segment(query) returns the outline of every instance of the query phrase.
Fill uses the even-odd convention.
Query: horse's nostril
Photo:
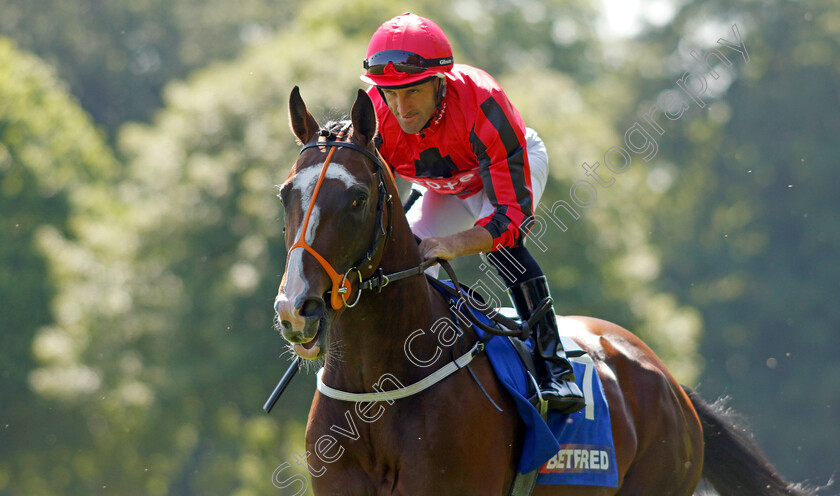
[[[323,300],[319,298],[307,298],[300,307],[299,313],[302,317],[309,318],[319,318],[324,315],[325,305]]]
[[[280,323],[281,329],[284,331],[291,331],[292,329],[292,325],[290,321],[285,320],[281,320]]]

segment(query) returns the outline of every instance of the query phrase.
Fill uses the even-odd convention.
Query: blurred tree
[[[679,303],[656,285],[661,263],[659,250],[648,235],[661,191],[648,187],[645,168],[639,166],[613,178],[605,165],[605,155],[616,146],[624,147],[622,132],[614,131],[621,111],[629,106],[628,94],[619,78],[605,76],[596,83],[580,85],[564,74],[537,68],[520,68],[517,72],[503,76],[501,80],[529,125],[537,129],[548,147],[551,166],[551,181],[535,217],[537,221],[527,244],[548,274],[559,313],[594,316],[615,322],[642,337],[665,361],[676,376],[686,382],[694,381],[702,366],[696,347],[701,331],[701,318],[695,310]],[[600,178],[613,180],[605,187],[587,170],[593,166]],[[633,153],[632,160],[642,160]]]
[[[116,179],[117,164],[103,137],[95,131],[89,118],[56,79],[52,71],[34,57],[20,52],[10,40],[0,37],[0,211],[0,385],[3,406],[0,412],[0,442],[3,446],[0,462],[0,492],[11,490],[16,494],[47,494],[69,482],[76,467],[72,460],[77,452],[90,449],[85,416],[69,405],[35,394],[50,389],[60,398],[88,398],[102,378],[80,359],[89,337],[85,329],[75,325],[57,329],[51,309],[68,321],[77,321],[84,309],[58,304],[53,308],[59,274],[52,272],[40,248],[51,233],[75,239],[86,226],[78,223],[83,216],[97,217],[101,199],[108,196],[108,184]],[[36,370],[37,362],[48,363],[49,367]],[[83,299],[95,296],[82,293]]]
[[[684,6],[672,23],[633,44],[624,71],[641,104],[627,112],[637,118],[655,104],[665,109],[679,93],[690,108],[677,123],[656,115],[665,132],[657,159],[649,166],[648,182],[666,189],[653,210],[652,239],[664,257],[659,287],[701,311],[706,328],[701,352],[707,363],[700,388],[708,394],[730,394],[732,406],[751,420],[759,443],[788,477],[823,482],[840,467],[835,441],[840,438],[838,418],[840,366],[834,352],[840,345],[840,312],[829,302],[837,296],[840,203],[836,194],[840,179],[835,163],[840,153],[837,137],[840,132],[840,77],[836,62],[840,53],[840,14],[832,1],[811,0],[804,2],[693,2]],[[675,84],[687,70],[703,77],[708,85],[704,90],[698,79],[689,83],[707,106],[700,108]],[[736,24],[749,58],[717,41],[736,42],[732,26]],[[692,50],[712,64],[699,63],[691,54]],[[716,57],[716,48],[732,65]]]
[[[292,6],[196,4],[172,3],[55,6],[39,3],[6,5],[1,25],[64,56],[88,78],[66,74],[110,130],[127,118],[146,118],[163,83],[217,58],[239,57],[234,61],[206,67],[183,82],[169,82],[162,96],[164,107],[149,124],[126,124],[116,140],[127,167],[116,176],[114,159],[77,108],[72,115],[52,114],[65,107],[36,92],[24,99],[21,88],[43,86],[63,95],[41,65],[15,54],[0,83],[0,175],[3,227],[1,292],[4,318],[1,381],[19,406],[4,412],[0,426],[13,454],[0,465],[0,488],[24,494],[89,494],[103,486],[121,494],[261,494],[273,491],[271,473],[302,449],[302,424],[312,393],[312,376],[299,378],[269,419],[258,408],[284,369],[281,339],[271,332],[271,302],[284,265],[281,218],[274,185],[283,181],[298,151],[287,125],[286,98],[296,83],[319,121],[344,117],[361,82],[357,78],[369,36],[385,19],[409,9],[438,21],[452,39],[457,60],[489,69],[549,147],[553,177],[542,204],[569,203],[580,217],[556,210],[565,230],[541,211],[544,233],[528,243],[549,275],[560,312],[589,314],[617,322],[646,338],[682,380],[693,384],[703,365],[696,343],[705,327],[703,391],[732,393],[735,406],[755,421],[760,443],[788,475],[831,473],[837,428],[835,381],[840,375],[829,351],[836,342],[837,311],[823,302],[836,292],[836,173],[825,164],[837,154],[837,16],[825,0],[795,4],[746,2],[739,7],[711,1],[687,4],[672,23],[628,44],[603,47],[590,28],[596,13],[587,2],[457,1],[448,4],[416,0],[396,8],[386,0],[310,3],[295,16]],[[696,63],[687,52],[729,38],[735,21],[749,50],[749,64],[722,48],[738,65],[709,87],[706,105],[672,121],[662,116],[679,90],[675,82]],[[637,122],[656,133],[644,116],[653,104],[660,105],[657,153],[628,147],[625,135]],[[607,153],[618,145],[630,151],[633,166],[619,175],[607,172]],[[468,280],[486,277],[478,259],[458,264]],[[39,17],[48,7],[66,15],[59,29],[52,17]],[[777,425],[800,416],[811,431]],[[603,184],[583,168],[599,161]],[[259,35],[282,24],[283,31],[268,39]],[[116,77],[93,83],[96,71]],[[766,416],[768,397],[777,411]],[[118,97],[126,87],[133,98]]]
[[[55,57],[89,111],[109,128],[128,119],[145,118],[150,110],[157,106],[158,91],[164,82],[214,58],[230,57],[245,41],[259,39],[257,35],[271,31],[275,19],[290,19],[289,6],[269,7],[255,0],[230,12],[230,8],[213,3],[197,5],[181,0],[164,4],[155,2],[141,6],[116,4],[103,7],[82,3],[62,7],[63,16],[42,17],[44,11],[54,12],[53,6],[36,3],[9,5],[0,30],[5,29],[49,58]],[[495,1],[492,7],[468,0],[459,0],[452,5],[419,1],[403,5],[397,10],[387,2],[349,2],[324,10],[313,8],[303,9],[301,19],[309,32],[331,22],[336,23],[344,36],[365,40],[384,19],[408,8],[439,21],[451,36],[458,59],[476,64],[499,76],[506,72],[521,73],[529,67],[547,67],[561,71],[578,84],[591,83],[601,71],[599,47],[592,26],[596,11],[589,3],[574,1],[530,2]],[[554,152],[554,156],[562,158],[557,167],[560,177],[569,174],[576,162]],[[508,89],[523,86],[521,78],[511,77]],[[598,89],[589,92],[597,101],[603,96]],[[554,99],[550,91],[542,98]],[[624,299],[622,294],[616,294],[616,301]],[[91,23],[91,16],[102,21]]]
[[[90,114],[112,134],[120,124],[132,120],[147,120],[161,103],[161,91],[168,81],[184,77],[192,71],[219,59],[232,59],[248,44],[270,37],[292,19],[297,6],[294,2],[269,2],[262,0],[245,0],[238,2],[182,0],[152,0],[141,2],[126,0],[103,2],[88,0],[65,2],[54,0],[29,0],[25,2],[0,0],[0,34],[14,38],[24,48],[34,52],[57,68],[59,76],[70,83],[71,90]]]
[[[601,185],[582,164],[601,164],[597,173],[609,178],[604,156],[613,146],[624,146],[622,119],[634,105],[634,93],[623,76],[613,72],[611,57],[593,29],[598,11],[588,3],[571,1],[531,2],[494,1],[492,10],[488,5],[462,0],[450,7],[458,16],[447,15],[442,7],[424,6],[429,17],[440,22],[454,46],[456,60],[484,68],[497,78],[529,126],[536,129],[546,144],[550,156],[551,177],[536,218],[535,234],[527,243],[549,277],[559,313],[589,315],[611,320],[637,333],[651,345],[681,380],[692,383],[703,366],[696,347],[701,330],[701,318],[695,310],[681,303],[657,286],[661,254],[648,235],[660,191],[647,185],[647,172],[640,168],[632,169],[608,186]],[[496,287],[476,256],[455,262],[464,279],[491,289]],[[498,290],[496,298],[507,305],[507,297]]]
[[[43,397],[69,405],[79,416],[68,423],[78,434],[48,471],[62,476],[20,478],[10,469],[10,486],[27,493],[89,494],[102,486],[121,494],[263,494],[272,490],[272,472],[285,461],[297,462],[292,451],[302,445],[302,422],[312,394],[312,382],[298,381],[269,418],[259,408],[287,363],[277,359],[285,345],[272,331],[272,301],[283,265],[282,226],[275,185],[282,182],[298,151],[288,127],[285,101],[294,83],[306,81],[303,91],[314,112],[340,117],[349,107],[356,85],[359,46],[344,43],[340,33],[326,25],[315,32],[290,29],[275,40],[260,44],[235,63],[206,69],[186,82],[170,84],[165,95],[166,108],[151,125],[126,125],[118,139],[128,162],[124,176],[112,182],[112,187],[89,199],[91,209],[73,211],[72,230],[42,228],[37,235],[38,247],[46,254],[56,293],[53,297],[54,324],[40,328],[33,342],[39,367],[29,374],[30,385]],[[308,52],[287,50],[305,36],[314,48]],[[67,389],[67,370],[79,374],[77,389]],[[54,349],[69,340],[66,336],[79,337],[66,345],[73,353],[61,354]],[[312,57],[335,58],[336,64],[311,64]],[[297,421],[282,421],[292,412]]]
[[[296,24],[272,41],[258,42],[236,62],[205,69],[184,83],[170,83],[164,95],[165,108],[150,125],[125,125],[119,136],[120,150],[127,160],[125,174],[72,210],[72,229],[41,228],[36,238],[39,247],[47,256],[56,294],[52,296],[54,323],[44,322],[33,339],[38,368],[28,374],[30,386],[46,401],[70,407],[76,416],[66,418],[66,430],[77,434],[62,445],[65,434],[52,437],[54,466],[30,469],[28,478],[9,470],[10,486],[29,492],[89,493],[102,486],[123,494],[260,494],[268,490],[274,468],[293,459],[303,440],[300,429],[312,392],[312,382],[299,379],[274,415],[299,419],[288,425],[261,415],[259,404],[283,370],[276,356],[283,344],[271,332],[271,302],[283,265],[280,214],[273,184],[282,182],[298,151],[287,128],[285,100],[292,86],[299,83],[312,111],[322,120],[344,116],[360,83],[357,78],[368,37],[383,20],[387,2],[347,2],[324,17],[325,8],[308,8]],[[527,83],[508,84],[516,101],[555,146],[561,189],[548,194],[559,199],[571,183],[570,166],[584,154],[606,148],[613,136],[585,101],[604,89],[582,89],[572,76],[558,76],[532,60],[524,61],[532,74]],[[545,263],[570,299],[566,305],[584,310],[609,306],[598,299],[621,259],[647,246],[603,234],[600,223],[585,220],[567,242],[559,228],[545,238],[546,246],[565,251],[561,268]],[[657,326],[648,311],[624,305],[628,324],[650,322],[652,336]],[[518,14],[510,28],[511,41],[532,33],[534,21]],[[467,22],[447,27],[454,38],[470,39],[472,29]],[[568,117],[559,124],[541,109],[549,102]],[[622,302],[628,288],[610,289],[610,302]],[[622,220],[628,231],[639,230],[638,217]],[[648,276],[630,289],[650,291]],[[464,62],[493,65],[493,61],[463,57]],[[434,12],[436,7],[419,4],[413,10]],[[557,86],[567,89],[559,100],[553,96]],[[574,150],[589,135],[594,144]],[[572,133],[575,121],[587,124]]]

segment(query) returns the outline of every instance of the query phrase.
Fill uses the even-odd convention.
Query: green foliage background
[[[158,1],[0,2],[0,495],[95,494],[250,495],[285,494],[271,483],[275,469],[302,452],[303,431],[314,382],[313,374],[301,374],[270,417],[259,408],[286,366],[284,346],[272,328],[271,306],[284,264],[282,216],[274,185],[283,181],[298,151],[287,125],[286,101],[293,85],[300,85],[307,104],[319,120],[344,116],[361,81],[357,80],[368,37],[382,21],[407,9],[437,20],[452,39],[457,60],[489,69],[549,147],[552,177],[542,204],[573,201],[573,186],[587,180],[598,197],[562,220],[566,230],[548,221],[544,234],[528,243],[549,276],[559,312],[599,316],[633,330],[651,344],[679,378],[712,399],[730,394],[730,405],[745,414],[759,444],[787,478],[823,484],[840,466],[840,360],[840,315],[836,307],[840,239],[837,161],[840,130],[840,10],[830,0],[721,2],[713,0],[679,4],[668,22],[650,24],[633,38],[604,37],[596,28],[601,4],[575,0],[407,2],[398,8],[385,0],[307,3]],[[686,71],[707,76],[703,108],[683,96],[688,108],[674,121],[657,114],[656,153],[633,151],[631,165],[621,174],[608,171],[605,156],[637,122],[655,133],[645,117],[654,105],[665,110],[681,92],[676,84]],[[715,47],[732,61],[732,67],[698,65],[689,52],[708,53]],[[470,257],[456,264],[466,280],[482,281],[481,261]],[[732,25],[737,24],[750,60],[716,42],[733,39]],[[606,188],[584,173],[583,163],[598,163]]]

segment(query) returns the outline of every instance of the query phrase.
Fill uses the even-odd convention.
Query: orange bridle
[[[389,214],[389,227],[383,230],[382,223],[383,203],[387,203],[390,210],[391,200],[390,195],[387,195],[381,175],[384,168],[381,159],[369,151],[350,142],[342,141],[350,125],[346,125],[339,133],[335,141],[317,141],[307,144],[302,148],[301,153],[308,148],[326,146],[330,148],[318,178],[300,230],[299,238],[289,249],[287,255],[287,265],[289,259],[288,255],[296,248],[302,248],[317,260],[330,278],[332,285],[330,303],[335,311],[345,306],[352,307],[357,304],[361,295],[361,288],[357,294],[356,299],[350,304],[345,296],[352,290],[348,276],[352,273],[357,273],[360,283],[362,279],[361,271],[358,267],[364,262],[369,262],[374,256],[380,244],[384,245],[384,241],[390,233],[391,227]],[[377,165],[379,178],[379,202],[377,208],[378,226],[376,238],[367,253],[357,263],[352,265],[343,275],[339,274],[328,261],[306,242],[305,237],[310,219],[318,194],[326,176],[327,170],[335,153],[336,149],[342,147],[351,148],[364,154]]]

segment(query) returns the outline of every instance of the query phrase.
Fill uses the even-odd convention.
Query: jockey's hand
[[[450,236],[442,237],[432,237],[423,239],[419,246],[420,253],[424,260],[428,260],[438,258],[446,260],[451,260],[457,257],[491,251],[493,247],[493,239],[491,234],[483,227],[477,226],[468,230]]]
[[[452,248],[448,237],[430,237],[422,240],[419,246],[421,256],[424,260],[437,259],[452,260],[457,256]]]

